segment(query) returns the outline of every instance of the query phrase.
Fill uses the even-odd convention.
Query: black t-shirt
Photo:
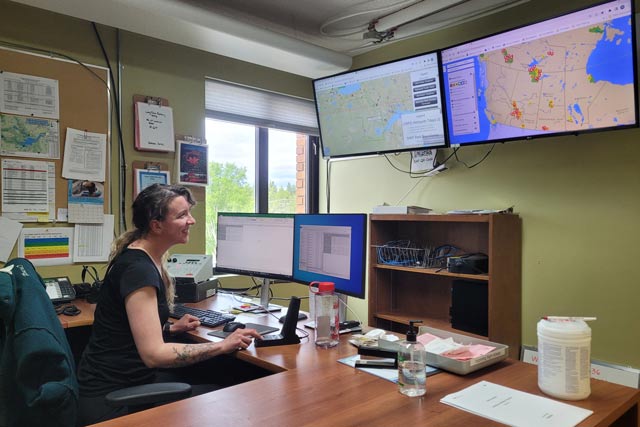
[[[159,325],[164,324],[168,319],[169,313],[164,285],[160,273],[148,255],[143,250],[125,249],[116,259],[107,273],[98,298],[91,335],[78,367],[78,378],[81,395],[89,397],[100,396],[121,388],[153,382],[156,371],[145,366],[135,345],[125,307],[125,297],[137,289],[149,286],[156,287],[158,301]]]

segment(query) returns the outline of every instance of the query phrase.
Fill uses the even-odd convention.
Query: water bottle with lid
[[[333,282],[320,282],[316,281],[309,284],[313,297],[315,328],[315,344],[320,347],[325,348],[335,347],[339,342],[339,303],[337,295],[334,293],[335,285]]]

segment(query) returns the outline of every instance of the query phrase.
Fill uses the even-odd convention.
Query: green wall
[[[640,274],[634,265],[639,256],[640,229],[636,223],[640,209],[640,129],[497,144],[490,157],[472,170],[452,159],[447,163],[449,170],[435,177],[416,180],[394,170],[383,157],[333,162],[331,169],[331,212],[369,212],[372,206],[383,202],[417,204],[441,211],[458,208],[501,208],[513,205],[523,219],[523,343],[536,346],[535,324],[540,316],[548,314],[598,316],[593,324],[593,358],[640,368],[640,314],[636,306],[640,298]],[[134,160],[173,162],[170,155],[138,153],[133,148],[133,94],[142,94],[167,98],[173,108],[175,133],[204,136],[204,77],[209,76],[308,98],[312,97],[310,79],[125,32],[120,32],[120,55],[122,66],[123,133],[128,166]],[[105,65],[90,23],[0,0],[0,40],[30,45],[66,53],[91,64]],[[409,40],[397,42],[354,58],[354,67],[360,67],[440,48],[539,19],[592,2],[566,1],[561,4],[547,0],[537,0],[490,17]],[[174,248],[175,253],[198,253],[204,250],[203,220],[194,228],[189,245]],[[459,159],[471,165],[480,160],[490,147],[464,147],[459,152]],[[99,25],[112,65],[116,64],[116,31]],[[78,266],[42,269],[45,275],[66,274],[78,282],[80,270]],[[349,299],[361,319],[366,319],[366,302]],[[388,157],[390,161],[403,168],[408,168],[409,154]],[[321,208],[326,207],[324,161],[321,173]],[[204,202],[195,211],[196,218],[204,218]],[[131,187],[126,190],[126,206],[131,205]],[[114,188],[118,170],[112,169]],[[307,295],[300,285],[298,295]],[[442,150],[440,158],[451,152]],[[287,286],[279,285],[278,293]]]
[[[123,31],[118,36],[113,28],[98,25],[117,84],[118,74],[118,56],[116,46],[120,47],[122,119],[122,131],[125,150],[128,183],[125,191],[126,219],[130,228],[130,206],[132,202],[132,162],[138,160],[167,163],[173,172],[173,154],[141,152],[134,150],[133,96],[138,94],[166,98],[173,110],[175,133],[204,137],[205,127],[204,99],[205,77],[212,77],[311,99],[313,95],[309,79],[299,76]],[[0,42],[8,42],[62,53],[92,65],[107,66],[90,22],[45,11],[4,0],[0,0]],[[194,216],[198,222],[192,229],[189,244],[172,248],[173,253],[203,253],[205,246],[204,228],[205,206],[202,189],[193,189],[199,203],[194,210]],[[117,127],[113,110],[111,186],[112,213],[116,215],[116,228],[119,223],[117,185],[118,174]],[[68,275],[74,283],[80,282],[81,265],[37,268],[43,276]],[[290,295],[307,295],[306,286],[275,285],[274,290],[283,297]],[[225,279],[224,286],[247,287],[249,282]],[[102,276],[105,264],[93,264]],[[303,301],[303,309],[307,308],[306,301]]]
[[[640,129],[628,130],[497,144],[487,159],[471,170],[453,158],[447,162],[448,170],[432,178],[412,179],[390,167],[384,157],[336,162],[331,165],[331,211],[369,211],[372,206],[384,202],[395,204],[409,191],[402,203],[423,205],[439,211],[474,208],[502,208],[513,206],[522,219],[523,229],[522,290],[523,344],[537,346],[536,323],[541,316],[549,314],[585,316],[597,316],[598,320],[592,323],[592,358],[640,368],[640,308],[640,270],[636,265],[640,257],[640,225]],[[353,64],[357,68],[446,47],[577,8],[595,2],[537,0],[476,21],[393,44],[356,57]],[[470,166],[480,160],[489,149],[490,145],[461,148],[458,157]],[[388,157],[392,162],[406,170],[409,164],[409,154]],[[440,160],[449,155],[452,150],[440,150]]]

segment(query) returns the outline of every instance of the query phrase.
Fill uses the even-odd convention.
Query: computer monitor
[[[430,52],[314,80],[313,84],[323,156],[329,158],[350,157],[413,150],[435,149],[447,146],[443,109],[439,56],[437,52]]]
[[[308,284],[314,281],[329,281],[335,283],[336,292],[353,297],[364,299],[365,295],[366,237],[366,214],[296,214],[294,220],[293,271],[293,277],[295,281]]]
[[[638,126],[638,117],[634,2],[630,0],[615,0],[465,43],[441,51],[449,141],[452,146],[488,143],[607,130],[621,129]],[[612,138],[601,138],[608,142]]]
[[[217,219],[216,242],[216,271],[257,277],[262,279],[261,298],[260,303],[265,309],[269,307],[269,293],[270,279],[292,280],[292,271],[294,216],[290,214],[225,213],[219,212]]]

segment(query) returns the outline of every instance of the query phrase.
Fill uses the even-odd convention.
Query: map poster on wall
[[[185,185],[204,186],[208,185],[208,146],[198,143],[201,139],[192,137],[192,139],[185,141],[179,140],[178,143],[178,183]]]
[[[60,154],[59,125],[57,120],[31,117],[27,117],[4,114],[0,114],[0,155],[52,159],[60,159]]]

